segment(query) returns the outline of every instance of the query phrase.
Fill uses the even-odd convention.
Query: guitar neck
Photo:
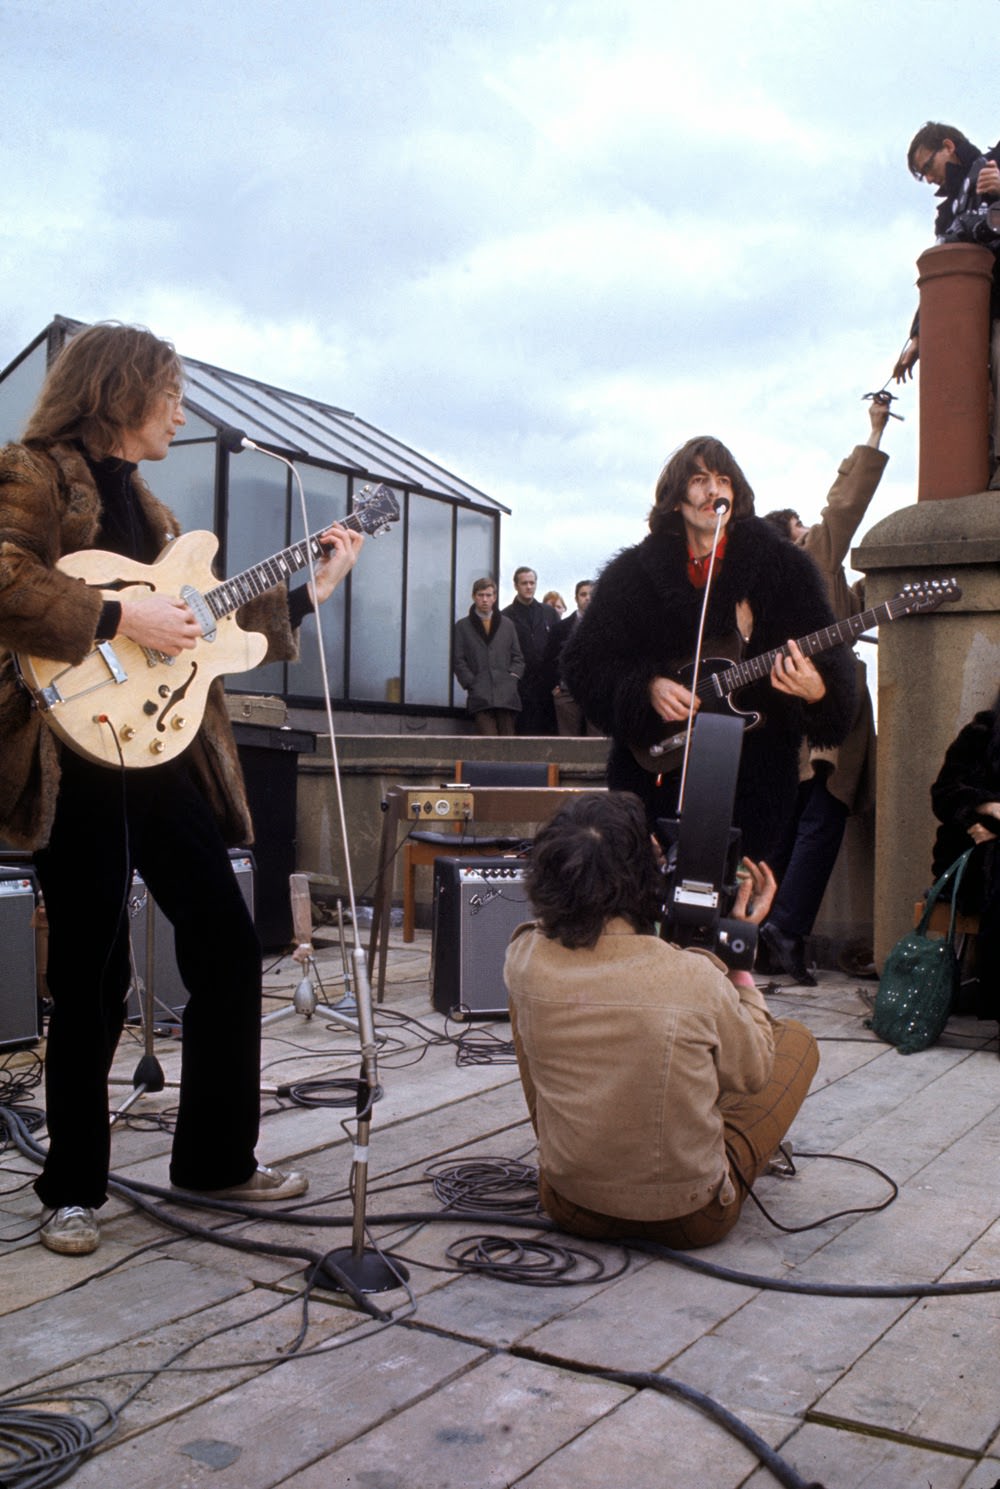
[[[905,612],[907,607],[891,600],[799,639],[797,644],[805,655],[811,657],[854,639],[872,627]],[[720,690],[727,695],[750,683],[769,676],[777,657],[783,653],[784,647],[779,647],[736,664],[723,672],[707,676],[700,681],[696,690],[699,697],[707,698],[718,695]]]
[[[325,549],[319,540],[320,534],[316,533],[290,546],[221,583],[206,593],[203,597],[216,618],[220,619],[234,612],[253,599],[285,581],[308,566],[311,558],[315,564],[325,557]],[[358,514],[353,513],[339,520],[339,526],[354,530],[362,530]]]

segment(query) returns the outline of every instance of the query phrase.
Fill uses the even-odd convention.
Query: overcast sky
[[[0,158],[5,210],[0,225],[0,368],[57,314],[144,323],[189,355],[356,411],[513,509],[504,526],[501,596],[507,602],[514,565],[534,564],[541,585],[567,594],[620,546],[639,540],[661,462],[691,434],[714,433],[730,446],[756,490],[758,512],[789,505],[814,520],[840,460],[868,431],[864,393],[886,382],[916,305],[914,258],[932,242],[933,192],[906,173],[906,144],[927,118],[953,123],[984,149],[1000,136],[995,78],[1000,0],[549,0],[124,0],[0,0],[5,116]],[[917,393],[908,386],[883,443],[892,459],[872,512],[876,517],[915,500]]]

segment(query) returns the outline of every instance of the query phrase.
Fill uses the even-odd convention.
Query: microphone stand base
[[[379,1252],[367,1249],[358,1254],[349,1246],[328,1252],[329,1259],[360,1293],[377,1293],[400,1287],[409,1277],[408,1269],[394,1258],[391,1265]],[[333,1272],[326,1274],[335,1290],[344,1291]],[[313,1275],[325,1273],[324,1258],[316,1267]]]

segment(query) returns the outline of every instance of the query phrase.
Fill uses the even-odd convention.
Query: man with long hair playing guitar
[[[853,659],[849,648],[838,646],[810,659],[795,641],[834,622],[821,579],[811,560],[754,515],[754,492],[729,450],[716,438],[691,439],[671,456],[658,478],[647,538],[613,558],[598,577],[590,604],[564,654],[564,677],[585,715],[613,739],[607,776],[611,788],[634,791],[644,802],[650,822],[676,816],[681,773],[659,749],[666,735],[682,736],[691,711],[703,706],[690,690],[685,665],[697,660],[706,674],[709,658],[727,658],[725,665],[780,649],[761,679],[742,689],[731,707],[760,725],[744,733],[734,812],[748,857],[767,861],[795,804],[800,740],[832,746],[844,738],[853,712]],[[695,658],[710,571],[701,657]]]
[[[49,925],[48,984],[52,1002],[46,1049],[47,1157],[35,1187],[43,1206],[41,1241],[54,1252],[83,1255],[100,1241],[96,1210],[105,1202],[110,1156],[107,1077],[124,1020],[129,973],[128,897],[134,867],[175,929],[178,967],[189,994],[183,1017],[183,1064],[169,1178],[175,1187],[254,1201],[287,1199],[306,1191],[305,1176],[257,1165],[261,965],[259,943],[229,861],[228,846],[252,842],[252,827],[220,679],[213,680],[200,724],[181,754],[136,770],[79,755],[47,727],[37,702],[18,678],[14,653],[31,653],[77,665],[96,648],[123,637],[162,659],[181,657],[196,648],[205,632],[188,603],[178,594],[127,589],[119,600],[57,567],[66,555],[95,548],[150,565],[180,527],[136,473],[139,462],[163,460],[184,420],[181,364],[172,346],[142,328],[100,323],[73,337],[54,362],[20,443],[0,451],[0,742],[5,758],[0,788],[0,835],[33,851]],[[290,593],[282,583],[240,609],[239,623],[267,638],[266,661],[295,658],[301,618],[330,595],[356,562],[362,536],[335,525],[323,533],[313,581]]]

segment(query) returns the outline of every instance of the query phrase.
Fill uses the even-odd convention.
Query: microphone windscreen
[[[723,497],[719,497],[713,504],[713,512],[717,515],[722,515],[730,510],[730,501]]]
[[[239,453],[245,448],[244,443],[245,437],[244,432],[231,426],[221,426],[218,431],[218,436],[222,447],[231,453]]]

